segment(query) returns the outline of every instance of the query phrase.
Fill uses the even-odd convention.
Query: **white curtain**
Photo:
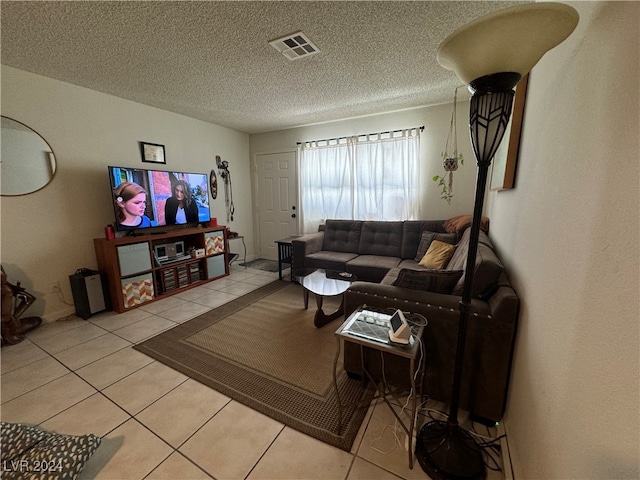
[[[344,138],[326,141],[308,142],[299,145],[299,179],[301,202],[302,229],[304,233],[314,232],[325,219],[388,220],[407,220],[419,218],[420,140],[420,129],[414,129]]]

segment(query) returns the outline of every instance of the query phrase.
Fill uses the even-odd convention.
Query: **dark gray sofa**
[[[401,269],[421,270],[416,257],[423,232],[447,233],[444,220],[391,222],[327,220],[324,231],[303,236],[293,241],[293,269],[314,267],[350,272],[358,278],[345,294],[345,318],[363,304],[384,308],[397,308],[425,316],[429,322],[423,337],[426,359],[426,371],[423,386],[425,395],[448,404],[451,395],[459,317],[459,305],[464,275],[460,278],[450,293],[437,293],[394,285]],[[506,404],[519,310],[519,300],[508,279],[488,235],[481,231],[477,258],[471,311],[468,327],[460,402],[460,406],[479,419],[497,421],[502,418]],[[445,270],[463,270],[468,249],[469,228],[457,233],[457,248]],[[384,360],[386,379],[397,383],[406,381],[406,359],[388,355]],[[355,376],[361,373],[359,349],[347,343],[344,354],[344,369]],[[381,369],[382,360],[372,367]]]

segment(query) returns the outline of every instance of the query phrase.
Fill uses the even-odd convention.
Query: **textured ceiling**
[[[2,64],[249,133],[255,133],[447,102],[452,98],[454,88],[460,84],[455,74],[437,65],[436,52],[441,41],[455,29],[480,16],[519,2],[381,1],[254,1],[177,1],[88,1],[76,2],[4,1],[0,2]],[[302,30],[321,51],[305,59],[290,61],[269,45],[268,41]]]

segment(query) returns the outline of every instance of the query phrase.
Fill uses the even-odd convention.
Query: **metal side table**
[[[246,264],[246,260],[247,250],[245,242],[244,237],[243,235],[237,235],[239,236],[228,237],[227,240],[229,242],[233,240],[241,240],[244,250],[243,262],[246,269],[247,268]],[[233,263],[234,260],[235,262],[235,258],[229,261],[229,263]]]
[[[389,327],[389,319],[395,310],[381,309],[363,305],[350,315],[334,334],[338,344],[333,368],[334,384],[338,400],[339,414],[339,426],[342,422],[342,405],[339,398],[337,382],[337,370],[341,347],[341,341],[352,343],[360,347],[363,381],[371,380],[377,391],[376,398],[382,399],[387,405],[397,419],[399,424],[408,436],[408,456],[409,468],[413,469],[414,455],[413,435],[416,431],[416,420],[419,407],[422,403],[422,388],[425,366],[425,354],[422,342],[422,337],[427,321],[422,315],[404,312],[407,320],[411,322],[412,339],[408,345],[393,344],[389,339],[388,333]],[[384,370],[378,375],[374,375],[368,365],[373,355],[381,355],[388,354],[403,357],[409,360],[409,367],[407,371],[411,387],[411,417],[408,422],[397,413],[388,397],[391,396],[398,401],[397,392],[391,389],[392,385],[387,383]]]

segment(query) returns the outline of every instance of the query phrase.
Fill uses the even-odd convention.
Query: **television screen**
[[[130,230],[171,225],[184,225],[208,222],[210,218],[208,174],[153,170],[110,166],[108,168],[111,186],[114,211],[118,230]]]

